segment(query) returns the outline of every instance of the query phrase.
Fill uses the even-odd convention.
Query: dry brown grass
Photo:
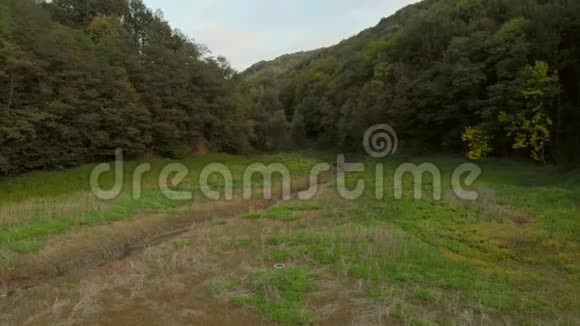
[[[230,311],[229,301],[210,302],[204,288],[206,281],[217,275],[222,275],[229,272],[241,278],[266,266],[260,256],[260,240],[253,241],[252,246],[244,249],[234,248],[230,245],[232,239],[240,235],[245,235],[254,239],[261,239],[265,233],[281,232],[288,228],[288,224],[281,224],[271,220],[253,221],[237,218],[224,218],[226,223],[217,224],[209,219],[199,221],[178,239],[180,245],[176,246],[173,239],[156,246],[148,247],[123,260],[112,260],[96,269],[83,269],[77,273],[69,273],[66,277],[47,280],[30,289],[18,289],[11,296],[0,299],[0,324],[37,325],[56,323],[64,325],[92,324],[113,325],[169,324],[176,325],[189,325],[194,324],[215,325],[234,322],[241,325],[254,325],[261,320],[253,314],[239,310]],[[79,239],[92,236],[88,233],[78,235]],[[62,253],[62,246],[55,245],[56,252]],[[103,230],[104,234],[111,235],[111,230]],[[228,211],[232,212],[234,207],[230,206]],[[237,214],[242,212],[238,206]],[[100,237],[93,236],[97,242]]]
[[[52,219],[67,216],[80,216],[92,212],[101,212],[114,205],[120,200],[127,198],[122,196],[116,200],[112,201],[102,201],[97,198],[91,193],[76,193],[63,196],[48,198],[37,198],[15,203],[5,204],[0,205],[0,226],[27,222],[32,219]]]
[[[48,324],[77,325],[81,324],[126,325],[158,324],[187,325],[195,324],[216,325],[231,323],[242,325],[264,324],[255,314],[237,309],[233,311],[227,298],[210,302],[204,287],[207,281],[218,275],[232,275],[240,281],[249,274],[269,266],[262,258],[263,244],[271,235],[301,227],[299,222],[286,223],[269,220],[251,221],[241,218],[245,213],[266,208],[278,203],[280,192],[274,192],[276,199],[268,201],[260,200],[203,203],[181,208],[177,214],[170,216],[143,216],[112,224],[82,229],[50,239],[39,254],[18,257],[14,269],[2,275],[5,289],[12,284],[9,295],[0,298],[0,325],[44,325]],[[253,239],[250,246],[242,248],[231,247],[232,240],[241,236]],[[306,179],[294,184],[293,191],[302,190],[307,186]],[[28,289],[21,286],[34,285]]]
[[[204,205],[186,215],[171,217],[161,215],[145,216],[115,223],[110,225],[103,225],[80,229],[74,232],[58,236],[48,240],[38,254],[20,255],[12,257],[13,267],[8,270],[3,270],[1,276],[4,281],[17,286],[31,286],[44,279],[61,275],[86,267],[95,267],[114,259],[119,259],[129,255],[132,251],[139,250],[149,245],[153,245],[180,232],[187,230],[193,223],[202,221],[213,216],[230,217],[253,208],[251,204],[242,202],[233,202],[222,204],[213,203]]]
[[[121,259],[147,247],[156,245],[173,238],[178,235],[198,226],[202,222],[214,219],[226,219],[265,209],[274,205],[281,199],[282,195],[281,187],[274,187],[272,200],[262,200],[258,199],[249,201],[242,199],[241,193],[237,193],[233,201],[194,203],[182,207],[169,216],[161,214],[135,217],[108,225],[103,225],[81,228],[71,232],[52,237],[45,242],[40,252],[33,254],[18,255],[14,254],[9,257],[12,263],[11,268],[0,270],[0,283],[2,287],[10,289],[35,286],[44,280],[88,268],[98,267],[112,260]],[[293,193],[308,188],[308,178],[301,178],[293,181],[292,188]]]

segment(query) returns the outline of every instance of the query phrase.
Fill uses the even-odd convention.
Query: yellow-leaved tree
[[[529,151],[531,158],[537,161],[545,162],[546,158],[546,147],[549,143],[551,138],[551,127],[553,122],[549,114],[549,109],[552,105],[553,99],[561,92],[560,87],[559,78],[557,72],[550,73],[549,65],[545,62],[541,61],[537,61],[534,66],[529,65],[524,68],[515,84],[517,93],[523,98],[525,105],[523,109],[512,113],[502,112],[499,117],[500,122],[504,124],[508,136],[513,138],[514,141],[513,148],[521,150],[525,149]]]
[[[491,138],[486,131],[481,128],[471,127],[466,127],[461,139],[467,144],[468,148],[467,156],[471,160],[481,160],[487,157],[488,154],[491,153],[492,149],[490,145]]]
[[[121,26],[117,18],[113,17],[95,16],[87,28],[87,32],[95,42],[108,41],[115,38],[119,37],[121,33]]]

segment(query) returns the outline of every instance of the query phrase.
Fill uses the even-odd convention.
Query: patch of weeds
[[[304,231],[286,235],[279,235],[269,240],[267,244],[277,249],[270,251],[275,259],[292,258],[291,253],[296,252],[302,253],[304,259],[331,266],[337,272],[350,274],[354,278],[367,280],[376,285],[386,281],[394,282],[401,285],[412,284],[425,288],[440,289],[446,291],[459,291],[466,297],[465,304],[477,308],[482,306],[492,311],[508,311],[512,309],[538,309],[546,303],[540,296],[531,294],[523,295],[526,291],[518,285],[525,279],[529,285],[533,278],[527,274],[508,276],[515,273],[503,270],[475,267],[469,262],[452,259],[442,254],[439,249],[418,239],[386,226],[363,227],[355,224],[338,226],[328,230]],[[428,292],[418,294],[420,300],[427,301],[433,300]],[[518,283],[513,279],[518,276]]]
[[[319,204],[307,201],[295,201],[279,207],[286,209],[287,210],[298,212],[311,211],[319,210],[322,208]]]
[[[276,262],[287,262],[290,258],[290,253],[286,250],[282,248],[274,248],[267,254],[267,258],[269,261]]]
[[[252,242],[252,239],[248,237],[238,237],[240,238],[233,239],[231,243],[232,247],[237,248],[244,248],[250,246]]]
[[[215,220],[212,224],[215,226],[222,226],[227,224],[227,221],[223,219],[219,219]]]
[[[391,313],[392,316],[408,325],[419,326],[425,326],[438,325],[431,321],[424,319],[420,317],[414,312],[412,308],[405,304],[401,303],[397,304]]]
[[[276,207],[261,213],[253,214],[247,218],[258,220],[256,219],[268,218],[274,220],[282,221],[286,222],[290,222],[298,220],[298,216],[294,211],[288,210],[282,207]]]
[[[238,305],[250,307],[257,310],[266,318],[284,325],[313,325],[316,319],[316,315],[312,312],[308,310],[304,301],[304,296],[313,286],[315,282],[314,276],[305,268],[297,267],[295,268],[257,272],[250,275],[248,285],[253,294],[249,296],[238,296],[233,299],[233,302]]]
[[[178,239],[171,242],[171,246],[176,250],[184,249],[191,246],[192,245],[192,241],[188,239]]]
[[[297,260],[305,257],[306,253],[304,252],[309,249],[305,246],[280,246],[278,247],[274,247],[268,250],[266,255],[266,259],[271,262],[278,263],[282,263],[294,260]]]
[[[401,302],[405,302],[409,300],[409,296],[416,287],[416,285],[387,281],[388,282],[379,283],[369,289],[370,298],[374,301],[378,303],[385,304],[390,306],[396,303]]]
[[[297,201],[279,206],[277,206],[262,212],[257,212],[246,215],[246,219],[255,220],[265,218],[276,220],[289,222],[299,220],[299,213],[309,211],[317,210],[321,209],[320,205],[311,202],[301,201]]]
[[[397,289],[406,289],[404,295],[420,308],[452,299],[455,309],[493,315],[515,312],[541,311],[552,318],[577,310],[578,304],[565,295],[578,288],[580,271],[578,265],[578,196],[580,189],[577,185],[541,186],[519,186],[509,179],[515,175],[512,171],[498,179],[496,175],[506,172],[502,166],[488,169],[477,188],[481,196],[478,201],[471,203],[450,201],[412,200],[411,196],[397,201],[388,196],[382,201],[375,201],[372,191],[347,207],[329,202],[321,212],[338,226],[322,229],[307,229],[289,234],[278,235],[268,240],[267,259],[275,262],[306,261],[327,265],[338,273],[344,273],[375,285],[388,284]],[[408,305],[399,309],[401,320],[408,324],[428,324],[412,314],[419,308]],[[376,291],[370,294],[379,301],[394,297],[380,291]],[[349,174],[353,182],[372,175],[368,173]],[[440,165],[451,172],[458,162],[450,161]],[[413,188],[412,180],[404,180],[407,196]],[[533,178],[534,173],[524,173],[519,179],[523,181]],[[279,210],[290,216],[295,212],[281,205]],[[255,217],[271,217],[269,212]],[[426,192],[432,191],[432,185],[428,185]],[[387,179],[394,173],[384,173]]]
[[[12,266],[12,263],[9,258],[7,258],[4,254],[0,253],[0,268],[8,268]]]
[[[251,220],[257,220],[262,218],[263,217],[263,213],[261,212],[254,212],[246,215],[245,218]]]
[[[433,302],[434,301],[434,297],[432,292],[430,290],[426,289],[419,289],[415,294],[416,299],[417,299],[422,302],[427,303]]]
[[[13,252],[21,254],[35,253],[39,251],[40,249],[40,245],[37,241],[27,240],[23,240],[19,241],[9,242],[4,245],[5,248]]]
[[[141,199],[132,201],[130,193],[125,193],[113,203],[105,205],[96,204],[92,201],[80,208],[80,212],[69,212],[68,204],[75,193],[90,193],[86,178],[94,167],[90,165],[65,171],[51,172],[35,172],[15,178],[0,178],[0,204],[24,203],[32,198],[32,204],[46,198],[54,204],[46,208],[51,215],[50,219],[24,212],[22,218],[9,227],[0,228],[0,246],[5,248],[11,245],[16,252],[28,252],[36,249],[30,243],[38,242],[41,246],[44,240],[58,234],[75,231],[78,227],[92,227],[129,219],[139,213],[161,213],[168,216],[182,214],[181,210],[188,208],[185,202],[172,200],[159,193],[155,176],[160,174],[161,170],[170,163],[181,163],[188,167],[193,177],[186,179],[180,186],[168,185],[175,190],[194,190],[194,204],[202,197],[198,186],[199,182],[194,177],[210,162],[220,162],[231,168],[236,189],[242,186],[242,175],[249,164],[257,161],[267,164],[275,162],[283,164],[289,168],[293,176],[304,176],[308,174],[312,166],[320,161],[307,157],[302,154],[282,155],[263,155],[247,158],[218,154],[213,154],[201,157],[193,157],[178,161],[164,160],[151,160],[152,170],[145,174],[143,181],[144,189]],[[102,187],[111,187],[115,181],[114,173],[105,173],[100,180]],[[125,170],[128,176],[141,162],[134,161],[126,163]],[[219,189],[224,188],[221,180],[211,180],[211,185]],[[126,186],[133,183],[132,178],[125,178]],[[65,209],[66,213],[60,213],[61,208]],[[278,182],[281,178],[274,178],[274,182]],[[31,241],[27,245],[20,241]]]
[[[568,264],[564,266],[564,267],[567,273],[574,275],[576,275],[580,280],[580,265],[574,264]]]
[[[220,276],[205,282],[203,286],[208,295],[212,297],[219,297],[224,295],[232,291],[235,287],[234,283],[231,279],[224,277]]]

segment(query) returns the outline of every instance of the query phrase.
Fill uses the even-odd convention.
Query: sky
[[[173,28],[177,28],[197,42],[206,46],[214,56],[223,55],[229,60],[234,68],[242,70],[261,60],[270,60],[287,53],[310,50],[333,45],[369,27],[375,26],[383,17],[387,17],[406,5],[417,2],[417,0],[143,0],[153,10],[162,9],[165,18]]]

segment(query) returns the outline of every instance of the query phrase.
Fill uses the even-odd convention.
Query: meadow
[[[455,325],[574,325],[580,323],[580,171],[507,160],[490,160],[479,163],[484,173],[473,187],[479,194],[478,201],[460,201],[451,190],[450,174],[464,159],[451,157],[396,157],[381,161],[366,160],[366,172],[348,173],[346,183],[350,186],[363,179],[368,185],[364,196],[351,202],[338,196],[335,181],[326,183],[316,198],[310,201],[277,201],[249,208],[236,201],[228,204],[209,203],[197,196],[193,203],[177,204],[161,197],[155,189],[153,179],[146,179],[143,199],[134,202],[128,194],[110,203],[92,200],[84,182],[91,166],[63,172],[38,173],[0,182],[1,223],[0,243],[4,270],[15,270],[23,260],[45,255],[49,248],[59,254],[58,243],[80,244],[94,232],[109,234],[139,225],[152,216],[163,223],[175,218],[190,225],[200,216],[206,216],[187,231],[114,262],[80,273],[45,281],[30,289],[12,289],[4,295],[0,321],[18,324],[25,321],[32,324],[60,321],[71,323],[120,323],[132,313],[152,322],[174,324],[235,322],[239,324],[274,323],[285,325],[350,324]],[[442,200],[428,199],[434,183],[428,177],[423,184],[425,199],[413,200],[413,179],[406,176],[404,198],[396,201],[392,193],[394,171],[402,162],[433,163],[441,169],[445,187]],[[210,155],[181,162],[198,172],[204,164],[217,160],[231,167],[238,182],[244,166],[254,161],[284,163],[298,177],[307,175],[311,166],[330,155],[308,153],[240,158]],[[383,183],[385,198],[375,199],[375,164],[385,164]],[[195,176],[182,187],[196,188]],[[153,165],[157,171],[169,161],[156,161]]]
[[[193,157],[181,161],[161,160],[151,160],[151,170],[143,175],[141,196],[137,199],[133,198],[133,179],[135,169],[145,161],[123,162],[123,192],[112,200],[103,201],[97,198],[91,190],[89,179],[95,165],[89,165],[70,170],[51,172],[37,172],[14,178],[0,179],[0,266],[10,267],[10,257],[19,254],[37,253],[41,249],[43,241],[50,237],[83,228],[122,221],[139,215],[168,214],[188,204],[198,204],[206,200],[199,190],[198,179],[203,168],[212,163],[220,163],[226,165],[232,173],[235,189],[240,189],[242,182],[242,176],[246,167],[255,162],[267,164],[274,163],[283,163],[295,177],[307,175],[317,160],[298,155],[268,155],[249,157],[236,157],[220,154],[216,155]],[[186,190],[193,192],[193,199],[189,201],[176,201],[161,194],[159,187],[159,177],[163,168],[172,163],[179,163],[188,168],[189,173],[185,180],[178,185],[169,185],[172,190]],[[114,168],[99,178],[100,186],[104,189],[110,189],[115,182]],[[214,189],[224,188],[224,179],[214,174],[207,183]],[[262,184],[259,174],[253,181],[257,184]],[[273,175],[274,182],[281,177]]]

